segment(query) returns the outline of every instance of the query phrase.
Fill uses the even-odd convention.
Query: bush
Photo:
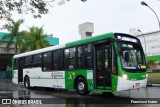
[[[152,65],[156,62],[155,61],[154,59],[148,59],[147,61],[147,65],[151,66]]]
[[[159,65],[160,65],[160,61],[156,64]]]

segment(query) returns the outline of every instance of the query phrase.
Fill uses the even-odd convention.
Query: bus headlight
[[[146,74],[146,79],[148,76],[148,74]]]
[[[128,78],[126,74],[124,74],[121,76],[125,79],[127,79]]]

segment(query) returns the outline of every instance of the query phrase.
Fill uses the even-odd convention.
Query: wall
[[[144,39],[143,35],[141,35],[135,36],[139,38],[142,44],[142,45],[145,53],[145,44],[146,41],[146,55],[149,56],[153,56],[160,55],[160,31],[156,31],[154,32],[144,33],[145,39],[145,41],[144,43]]]

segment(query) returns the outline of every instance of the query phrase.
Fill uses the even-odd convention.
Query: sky
[[[88,22],[94,23],[94,31],[93,35],[97,35],[102,34],[109,32],[125,33],[129,33],[129,29],[134,28],[138,28],[144,33],[148,32],[157,31],[160,29],[158,23],[157,19],[155,15],[148,7],[140,5],[142,0],[86,0],[88,1],[86,2],[82,2],[79,0],[70,0],[70,2],[67,2],[63,5],[57,5],[57,2],[54,3],[54,8],[50,8],[50,10],[48,14],[47,15],[43,15],[41,19],[34,19],[31,14],[25,15],[27,14],[21,15],[15,13],[12,18],[16,20],[19,19],[25,19],[25,23],[21,26],[21,30],[29,30],[29,27],[33,26],[37,26],[39,27],[43,26],[44,30],[45,33],[49,34],[53,34],[54,37],[58,37],[60,40],[60,44],[64,44],[72,41],[81,39],[81,37],[78,30],[78,25],[83,23]],[[156,12],[159,18],[160,18],[160,0],[143,0],[144,1]],[[0,21],[0,23],[4,24],[4,21]],[[55,1],[59,1],[61,0],[57,0]]]

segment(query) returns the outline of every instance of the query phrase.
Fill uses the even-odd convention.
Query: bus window
[[[137,44],[125,43],[122,44],[121,43],[119,48],[121,48],[120,50],[121,60],[122,68],[127,69],[135,69],[133,70],[139,69],[140,64],[141,65],[145,65],[145,61],[143,57],[144,57],[142,53],[143,52],[141,47]]]
[[[57,62],[58,55],[58,51],[54,51],[53,54],[53,70],[57,70],[58,68],[58,60]]]
[[[27,56],[26,58],[25,56],[24,63],[25,67],[30,67],[32,63],[32,56]]]
[[[89,44],[90,45],[79,46],[78,49],[78,62],[77,60],[78,63],[77,68],[80,69],[87,69],[92,67],[91,54],[91,45]]]
[[[83,50],[82,46],[79,46],[78,49],[78,56],[77,67],[78,69],[82,69],[84,64],[83,61]]]
[[[41,54],[36,54],[38,55],[33,55],[33,66],[36,67],[40,67],[41,66],[42,56]]]
[[[84,47],[85,59],[84,57],[85,68],[91,68],[92,67],[91,54],[91,44],[84,46]]]
[[[54,51],[53,54],[53,70],[62,70],[63,68],[63,51],[61,50],[57,50],[59,51]]]
[[[14,59],[14,69],[17,69],[18,67],[18,59]]]
[[[58,53],[57,61],[58,69],[58,70],[62,70],[63,68],[63,50],[59,50]]]
[[[48,53],[44,53],[43,56],[43,70],[51,70],[52,68],[52,52],[46,52]]]
[[[76,51],[75,47],[73,48],[65,49],[64,52],[64,56],[65,56],[64,60],[65,68],[68,69],[75,69],[75,49]]]

